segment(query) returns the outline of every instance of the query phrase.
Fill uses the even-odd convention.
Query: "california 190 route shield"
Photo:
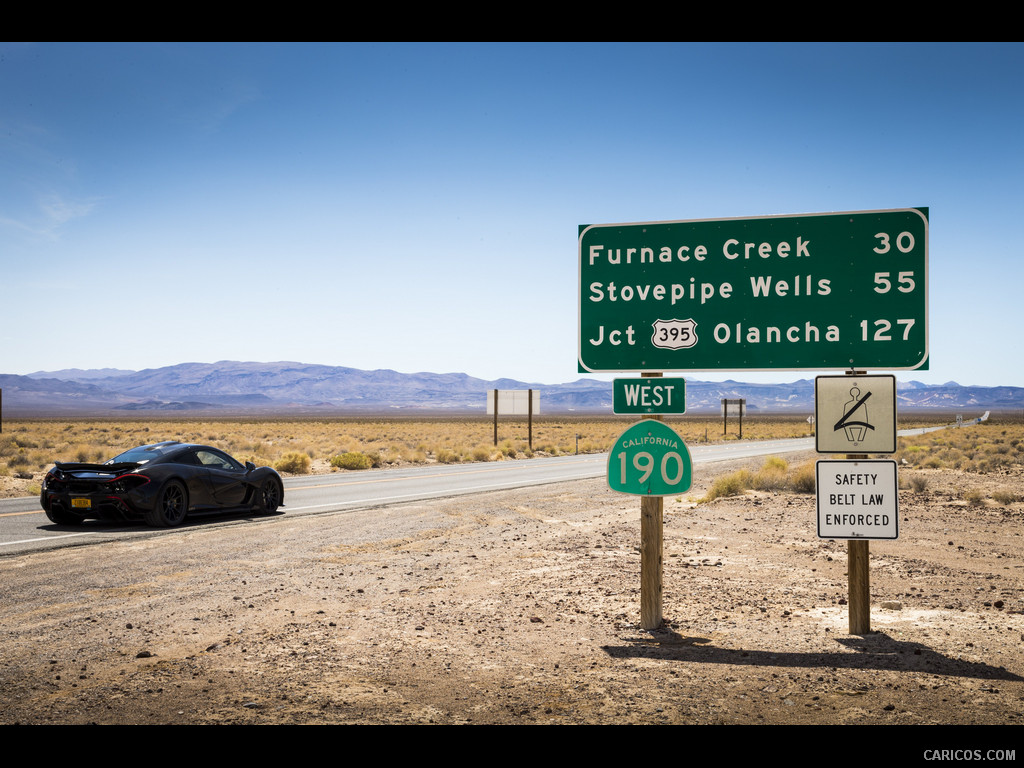
[[[650,419],[638,422],[629,427],[616,441],[610,453],[608,467],[608,482],[611,489],[623,493],[645,496],[665,496],[686,492],[692,485],[692,461],[687,448],[678,434],[663,422]]]

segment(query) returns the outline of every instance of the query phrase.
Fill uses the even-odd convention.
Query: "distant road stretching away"
[[[539,458],[524,460],[446,465],[436,464],[360,472],[343,472],[285,478],[285,513],[290,515],[335,513],[401,503],[602,477],[606,474],[608,457],[608,453]],[[55,526],[45,516],[36,497],[0,500],[0,555],[144,536],[165,535],[182,529],[154,529],[143,525],[101,521],[87,521],[79,526]],[[813,438],[688,446],[694,463],[698,464],[784,453],[814,450]],[[235,524],[251,519],[247,516],[226,515],[199,519],[184,525],[185,529],[200,526]]]
[[[360,472],[347,472],[285,478],[285,515],[337,513],[401,503],[601,477],[606,476],[608,453],[448,465],[436,464]],[[36,497],[0,500],[0,556],[125,538],[166,535],[183,529],[153,529],[141,524],[89,521],[79,526],[55,526],[45,516]],[[814,451],[814,438],[781,440],[738,441],[721,444],[688,446],[694,465],[805,451]],[[252,519],[247,516],[226,515],[199,519],[184,525],[185,530],[196,526],[236,524]],[[900,430],[899,435],[919,434],[946,427]]]

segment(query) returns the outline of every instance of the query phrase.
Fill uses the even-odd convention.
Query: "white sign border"
[[[583,308],[582,284],[583,278],[583,262],[582,243],[584,235],[592,229],[673,224],[690,224],[818,217],[827,216],[896,213],[915,213],[924,221],[925,241],[925,286],[929,285],[930,218],[920,210],[929,206],[899,208],[784,214],[773,214],[757,216],[723,217],[700,219],[660,220],[636,222],[602,223],[583,225],[577,236],[578,281],[577,288],[577,362],[581,373],[627,373],[638,368],[590,368],[583,364],[583,336],[582,332]],[[687,367],[658,368],[663,372],[689,374],[730,370],[745,371],[802,371],[843,370],[844,367],[818,366],[773,368],[750,367],[723,369],[704,369]],[[889,370],[921,370],[930,360],[930,316],[929,291],[926,290],[924,301],[924,353],[917,365],[885,368]]]
[[[895,540],[899,538],[899,492],[898,469],[896,461],[892,459],[831,460],[817,460],[815,472],[817,526],[817,534],[819,539],[828,540]],[[822,500],[821,485],[819,481],[820,469],[822,465],[838,469],[844,466],[869,464],[886,464],[892,467],[894,502],[892,510],[893,516],[893,524],[884,530],[892,530],[892,535],[879,536],[869,535],[862,535],[855,531],[848,535],[822,535]],[[851,509],[863,509],[863,507],[851,507]]]

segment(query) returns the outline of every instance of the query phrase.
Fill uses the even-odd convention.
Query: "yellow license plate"
[[[72,507],[77,508],[83,508],[87,509],[91,508],[91,500],[87,498],[73,498],[71,501]]]

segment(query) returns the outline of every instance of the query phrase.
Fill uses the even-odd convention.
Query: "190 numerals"
[[[685,464],[680,454],[673,452],[666,452],[662,458],[660,464],[660,477],[662,482],[671,485],[678,485],[683,479],[685,472]],[[633,456],[633,465],[641,474],[638,483],[643,484],[649,479],[655,470],[656,464],[654,456],[647,452],[639,452]],[[627,484],[627,456],[623,452],[620,457],[621,484]]]

